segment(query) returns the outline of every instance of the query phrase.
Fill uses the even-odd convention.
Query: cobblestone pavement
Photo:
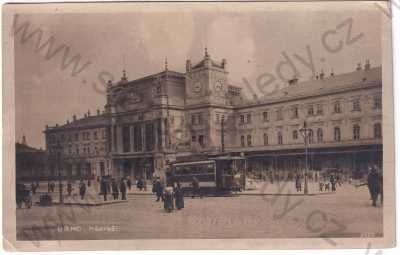
[[[48,240],[79,239],[123,239],[146,238],[273,238],[308,237],[357,237],[362,235],[375,236],[382,236],[382,207],[372,208],[367,188],[363,187],[357,188],[348,184],[340,187],[336,193],[325,194],[310,196],[239,196],[225,197],[185,198],[185,209],[168,213],[163,210],[162,203],[156,202],[154,196],[144,195],[129,196],[127,203],[107,205],[95,207],[73,206],[33,207],[29,209],[17,209],[17,238],[27,240],[44,239]]]

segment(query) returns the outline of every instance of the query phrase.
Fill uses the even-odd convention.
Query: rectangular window
[[[124,126],[122,129],[123,148],[123,152],[130,152],[131,145],[131,141],[130,128],[129,126]]]
[[[203,117],[201,113],[199,114],[198,115],[198,123],[199,125],[203,124]]]
[[[216,114],[216,123],[219,123],[220,121],[220,115],[218,114]]]
[[[134,142],[134,151],[139,152],[137,151],[142,151],[142,129],[140,125],[135,125],[133,130],[134,130],[133,134]]]
[[[352,102],[353,107],[353,111],[361,111],[360,99],[354,99]]]
[[[265,112],[263,112],[263,122],[268,122],[269,120],[269,116],[267,111]]]
[[[191,140],[193,144],[194,143],[196,142],[196,136],[192,136]]]
[[[242,134],[241,139],[241,146],[244,147],[245,147],[245,138]]]
[[[283,118],[282,109],[278,109],[277,112],[277,120],[283,120]]]
[[[314,109],[313,105],[309,105],[311,106],[308,106],[308,108],[307,112],[309,116],[315,115],[314,114]]]
[[[150,151],[154,150],[155,146],[154,126],[154,125],[150,123],[145,125],[145,134],[146,150]]]
[[[247,114],[247,123],[251,123],[251,114]]]
[[[96,140],[97,140],[98,136],[97,135],[97,131],[94,131],[93,134],[93,139]]]
[[[244,116],[245,115],[240,115],[240,124],[244,124],[244,118],[245,120]]]
[[[340,102],[335,102],[334,105],[334,113],[341,113],[341,107]]]
[[[199,142],[200,146],[202,146],[203,148],[204,144],[204,136],[203,135],[199,135]]]
[[[382,107],[382,101],[381,96],[377,95],[376,94],[373,98],[373,109],[381,109]]]
[[[317,115],[323,115],[323,108],[322,104],[318,104],[317,107]]]
[[[292,118],[297,119],[298,117],[298,107],[293,107],[292,110]]]
[[[248,146],[252,146],[252,139],[251,135],[247,135],[247,144]]]
[[[191,119],[191,123],[192,125],[196,125],[196,115],[194,114],[192,114]]]

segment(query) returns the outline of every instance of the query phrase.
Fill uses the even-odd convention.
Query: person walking
[[[381,189],[380,184],[380,178],[379,173],[378,173],[376,168],[371,168],[371,170],[369,174],[368,173],[367,182],[368,188],[371,196],[372,202],[372,206],[376,207],[377,206],[376,202]]]
[[[121,198],[123,200],[127,200],[126,195],[126,185],[123,178],[121,178],[120,182],[120,186]]]
[[[141,192],[143,189],[143,183],[142,178],[139,178],[137,181],[137,187]]]
[[[301,192],[302,189],[301,184],[301,177],[298,173],[295,178],[295,187],[297,192]]]
[[[174,208],[174,196],[173,187],[169,186],[165,188],[164,197],[164,209],[168,212],[172,212]]]
[[[67,185],[67,190],[68,196],[71,196],[72,190],[72,186],[71,182],[68,182]]]
[[[336,190],[336,179],[334,175],[332,173],[330,176],[331,189],[334,193]]]
[[[130,177],[127,178],[127,183],[126,183],[129,191],[130,190],[131,190],[132,183],[130,179]]]
[[[104,201],[107,201],[108,186],[104,177],[101,179],[100,192],[103,195]]]
[[[192,182],[192,190],[193,188],[192,198],[193,198],[197,195],[201,197],[202,197],[200,191],[200,187],[198,179],[195,177],[193,177]]]
[[[159,202],[161,197],[161,201],[164,201],[163,194],[163,187],[159,178],[158,177],[155,183],[155,188],[156,198],[157,196],[156,202]]]
[[[118,184],[117,183],[113,177],[111,185],[112,187],[112,192],[113,198],[114,200],[118,200],[119,196]]]
[[[82,179],[81,180],[79,186],[79,191],[81,199],[82,200],[84,199],[86,191],[86,184],[84,183]]]
[[[174,192],[175,202],[175,207],[178,211],[179,210],[183,208],[184,208],[184,195],[183,191],[179,182],[177,182],[175,186]]]
[[[37,187],[35,183],[33,181],[31,184],[31,188],[32,194],[36,194],[36,189]]]

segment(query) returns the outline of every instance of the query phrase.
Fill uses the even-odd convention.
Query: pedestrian
[[[130,191],[131,189],[132,183],[130,179],[130,177],[128,177],[127,180],[127,186]]]
[[[55,184],[52,180],[51,185],[51,192],[54,192],[55,190]]]
[[[73,183],[69,182],[67,184],[67,190],[68,196],[71,196],[72,190],[72,184]]]
[[[372,206],[376,207],[377,206],[376,202],[381,189],[380,184],[380,178],[379,173],[378,173],[376,168],[374,167],[370,169],[370,173],[368,174],[367,181],[368,187],[372,200]]]
[[[179,182],[177,182],[175,186],[174,192],[175,202],[175,206],[177,210],[184,208],[184,195],[183,191]]]
[[[336,179],[334,175],[332,174],[331,173],[330,178],[331,188],[332,192],[335,192],[336,190]]]
[[[52,192],[51,191],[51,188],[50,181],[48,181],[48,193]]]
[[[295,187],[297,192],[301,192],[302,189],[301,184],[301,177],[298,173],[295,178]]]
[[[195,177],[193,177],[192,182],[192,190],[193,188],[192,198],[193,198],[197,195],[202,198],[201,192],[200,191],[200,187],[198,179]]]
[[[143,182],[141,178],[140,177],[137,181],[137,187],[141,192],[143,188]]]
[[[36,188],[37,188],[34,182],[31,183],[31,188],[32,194],[36,194]]]
[[[107,196],[108,190],[106,181],[104,177],[101,180],[100,189],[102,196],[103,194],[104,201],[107,201]]]
[[[121,199],[123,200],[126,200],[126,185],[123,178],[121,178],[120,183],[120,187],[121,197],[122,195]]]
[[[114,178],[113,177],[111,185],[112,187],[112,192],[114,200],[118,200],[119,196],[119,194],[118,185]]]
[[[165,188],[164,197],[164,209],[168,212],[172,212],[172,211],[174,208],[174,200],[173,187],[169,186]]]
[[[86,191],[86,184],[84,183],[82,179],[81,180],[79,186],[79,191],[81,199],[82,200],[84,199]]]
[[[162,201],[164,201],[163,194],[163,187],[159,178],[157,178],[155,185],[155,191],[157,199],[155,200],[158,202],[160,201],[160,197]]]

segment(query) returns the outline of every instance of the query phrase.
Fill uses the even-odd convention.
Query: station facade
[[[72,121],[60,126],[46,127],[46,148],[50,158],[60,151],[63,176],[100,176],[109,174],[117,177],[148,178],[154,175],[162,176],[167,163],[173,161],[178,157],[196,155],[211,155],[226,153],[245,155],[248,159],[249,170],[254,171],[301,169],[305,167],[305,142],[301,130],[307,128],[307,139],[308,167],[313,170],[338,169],[353,171],[363,171],[373,165],[382,166],[382,86],[381,67],[372,67],[368,61],[362,67],[360,63],[353,72],[342,74],[325,74],[321,71],[312,80],[300,82],[295,78],[289,80],[286,87],[266,96],[250,99],[243,94],[242,87],[230,84],[226,59],[214,61],[206,50],[203,60],[194,64],[187,60],[185,73],[169,70],[167,62],[162,72],[130,81],[124,71],[121,80],[107,85],[107,102],[103,110],[92,116],[89,111],[81,120],[74,117]]]

